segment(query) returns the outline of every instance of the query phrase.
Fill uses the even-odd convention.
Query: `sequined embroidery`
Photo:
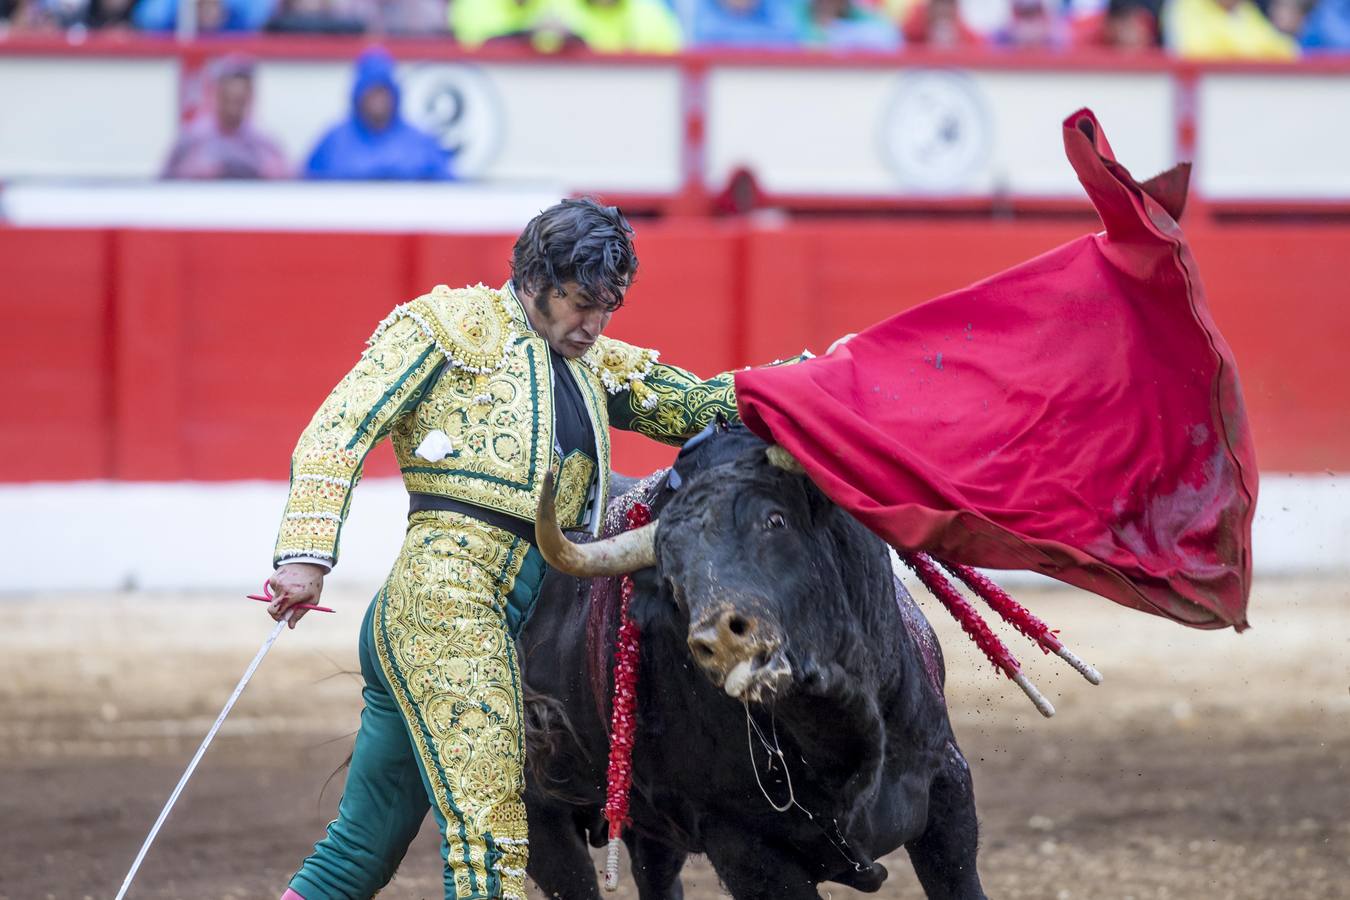
[[[413,513],[402,552],[379,598],[372,624],[375,651],[406,721],[437,805],[445,819],[457,897],[525,896],[523,873],[528,849],[523,790],[524,737],[518,665],[503,613],[506,601],[529,547],[513,535],[466,516],[445,512]]]
[[[576,528],[583,522],[582,517],[585,512],[587,499],[596,474],[596,466],[593,460],[579,451],[572,451],[562,463],[557,479],[556,502],[557,519],[563,528]]]

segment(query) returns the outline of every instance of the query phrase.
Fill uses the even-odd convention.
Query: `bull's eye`
[[[782,514],[776,512],[769,515],[765,523],[765,527],[769,529],[780,529],[785,527],[786,523]]]

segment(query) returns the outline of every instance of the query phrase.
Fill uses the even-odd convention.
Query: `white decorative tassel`
[[[1093,685],[1099,685],[1102,681],[1102,676],[1099,671],[1076,655],[1066,647],[1062,645],[1055,650],[1056,654],[1078,672]]]
[[[621,843],[621,839],[611,838],[607,846],[604,888],[606,892],[613,892],[617,890],[619,882],[619,848]]]
[[[1048,718],[1055,715],[1054,706],[1041,693],[1030,680],[1026,678],[1025,674],[1019,671],[1014,674],[1012,679],[1024,692],[1042,715]]]

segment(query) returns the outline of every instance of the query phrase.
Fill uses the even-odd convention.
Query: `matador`
[[[313,416],[293,454],[289,495],[275,551],[271,616],[292,615],[292,627],[320,594],[324,575],[337,563],[340,532],[367,452],[389,436],[411,501],[405,539],[391,572],[365,612],[359,643],[364,706],[338,815],[291,881],[284,900],[365,900],[392,878],[429,808],[441,831],[445,898],[524,898],[528,840],[524,802],[524,743],[520,667],[513,643],[538,599],[546,567],[533,542],[533,521],[546,471],[554,472],[558,521],[571,530],[596,530],[603,516],[610,473],[610,426],[636,431],[660,441],[679,445],[719,416],[737,418],[733,379],[728,373],[706,380],[658,360],[658,353],[601,336],[638,269],[631,228],[619,211],[588,200],[567,200],[530,221],[513,248],[511,281],[499,289],[441,287],[396,308],[376,329],[365,352]]]

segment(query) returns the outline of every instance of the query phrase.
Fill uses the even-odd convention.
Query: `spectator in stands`
[[[1020,50],[1061,50],[1069,44],[1070,32],[1067,22],[1053,5],[1053,0],[1012,0],[1011,17],[1006,25],[992,35],[991,42],[996,46]]]
[[[1252,0],[1171,0],[1164,12],[1164,32],[1168,46],[1180,56],[1196,58],[1294,59],[1298,53],[1298,43],[1274,27]]]
[[[135,0],[91,0],[88,11],[86,21],[89,28],[103,30],[129,29],[133,26],[132,15]]]
[[[266,24],[266,31],[277,33],[359,34],[366,31],[366,22],[353,10],[335,0],[280,0],[273,14]]]
[[[52,6],[43,0],[0,0],[0,22],[4,23],[9,30],[28,33],[60,30],[62,25]]]
[[[1309,0],[1268,0],[1266,7],[1266,13],[1273,26],[1279,31],[1298,41],[1303,31],[1305,22],[1310,10]]]
[[[830,50],[897,50],[902,44],[901,34],[896,25],[884,16],[854,0],[809,0],[805,10],[801,31],[803,45]]]
[[[196,29],[198,33],[259,31],[271,15],[275,0],[196,0]],[[178,0],[138,0],[132,13],[132,21],[138,29],[145,31],[176,31],[179,6]]]
[[[575,36],[591,50],[603,53],[672,53],[681,49],[682,37],[679,22],[671,8],[662,0],[552,0],[549,11],[565,31]]]
[[[287,177],[290,173],[284,154],[273,140],[256,130],[249,122],[254,93],[254,66],[251,59],[236,54],[217,61],[211,65],[200,109],[185,127],[171,152],[164,171],[164,178],[203,179],[262,179]]]
[[[903,19],[902,34],[907,44],[937,48],[977,47],[984,43],[982,37],[964,22],[957,0],[923,0],[913,5]]]
[[[533,39],[536,24],[549,5],[551,0],[452,0],[449,12],[450,28],[458,42],[469,47],[478,47],[490,41],[529,41]]]
[[[403,119],[400,112],[400,95],[392,58],[382,49],[375,48],[364,52],[356,63],[350,117],[327,132],[315,148],[306,164],[305,177],[316,179],[440,180],[451,178],[448,155],[434,136],[416,128]]]
[[[780,0],[697,0],[693,13],[691,43],[697,46],[745,47],[760,48],[797,48],[800,26],[800,16],[791,3]]]
[[[1350,0],[1321,0],[1312,9],[1305,23],[1300,42],[1304,49],[1315,52],[1350,52]]]
[[[447,0],[354,0],[353,11],[365,24],[367,33],[382,35],[435,35],[448,31]]]
[[[1149,5],[1148,0],[1110,0],[1104,11],[1075,19],[1072,25],[1074,45],[1086,48],[1107,49],[1131,52],[1152,50],[1159,46],[1160,37],[1155,10]]]

